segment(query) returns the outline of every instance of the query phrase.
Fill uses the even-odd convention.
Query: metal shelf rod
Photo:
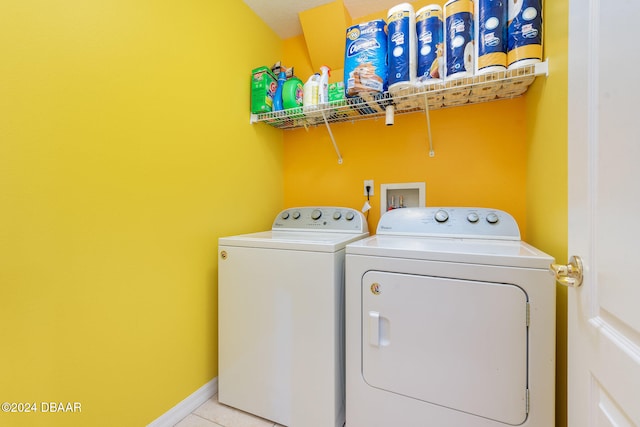
[[[331,140],[337,155],[338,159],[338,164],[342,164],[343,163],[343,159],[340,152],[328,121],[326,117],[325,111],[323,109],[322,114],[322,116],[327,129]]]

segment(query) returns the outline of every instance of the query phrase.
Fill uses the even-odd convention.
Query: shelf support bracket
[[[433,148],[433,144],[431,131],[431,127],[429,111],[429,107],[427,94],[426,91],[424,95],[425,113],[427,125],[427,133],[429,148],[429,157],[433,157],[435,156],[435,152]]]
[[[534,71],[534,75],[537,76],[543,75],[548,78],[549,74],[548,63],[548,59],[543,62],[536,63],[535,66]]]
[[[343,163],[343,159],[340,152],[335,140],[334,136],[331,130],[331,128],[326,117],[325,111],[323,109],[322,111],[322,116],[327,129],[338,158],[338,164],[342,164]]]

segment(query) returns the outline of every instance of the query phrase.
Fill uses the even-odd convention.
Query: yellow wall
[[[241,1],[226,2],[223,15],[217,2],[206,0],[68,1],[24,0],[4,3],[0,17],[0,330],[0,402],[81,402],[80,414],[20,414],[0,412],[0,426],[140,426],[151,422],[217,375],[217,237],[267,228],[283,204],[283,133],[265,126],[248,126],[249,69],[280,59],[282,43]]]
[[[385,126],[384,119],[332,125],[332,131],[344,159],[343,165],[339,165],[329,135],[324,126],[285,132],[285,205],[342,205],[360,209],[364,204],[363,181],[369,178],[375,180],[375,194],[371,199],[372,208],[369,215],[369,229],[374,233],[380,214],[380,183],[426,182],[426,203],[430,206],[485,206],[503,209],[513,214],[524,229],[526,218],[524,187],[526,176],[524,99],[517,99],[488,104],[433,111],[431,117],[435,157],[429,158],[425,115],[418,114],[397,116],[393,127]],[[494,117],[503,117],[509,120],[495,120]]]

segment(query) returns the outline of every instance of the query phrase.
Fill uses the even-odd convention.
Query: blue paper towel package
[[[474,4],[472,0],[449,0],[445,5],[445,71],[447,79],[465,77],[473,76],[474,60],[474,42],[473,19]]]
[[[352,97],[362,93],[380,93],[387,90],[387,43],[386,24],[384,20],[380,19],[351,26],[347,29],[346,36],[345,63],[344,74],[345,92],[347,96]]]
[[[527,65],[541,61],[542,57],[542,0],[514,0],[509,2],[508,11],[508,48],[507,59],[508,67],[512,68]]]
[[[428,5],[416,12],[417,53],[418,58],[417,73],[417,77],[418,81],[423,81],[437,79],[441,79],[443,72],[443,57],[444,49],[443,26],[443,19],[442,8],[438,5]]]
[[[476,73],[481,73],[505,70],[507,63],[507,0],[477,0],[475,4],[476,6],[476,25],[477,35],[476,39],[477,43],[476,62]]]
[[[389,91],[393,91],[411,86],[416,81],[416,41],[415,14],[412,5],[408,3],[403,3],[389,9],[387,19],[387,25],[388,37],[387,41],[388,49],[388,83]]]

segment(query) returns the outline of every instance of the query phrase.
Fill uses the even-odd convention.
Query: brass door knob
[[[583,264],[581,258],[578,256],[570,256],[569,264],[563,265],[554,263],[550,265],[550,272],[554,275],[557,282],[562,285],[570,287],[581,287],[583,280]]]

